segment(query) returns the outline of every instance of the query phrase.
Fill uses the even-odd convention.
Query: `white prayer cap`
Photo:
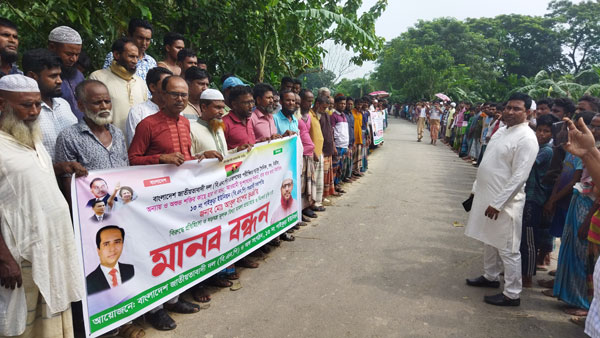
[[[530,111],[535,111],[537,109],[537,105],[535,101],[533,100],[532,99],[531,108],[530,106]]]
[[[67,26],[60,26],[53,29],[50,33],[48,39],[49,41],[54,42],[68,44],[82,45],[82,39],[77,31]]]
[[[293,182],[293,176],[292,171],[288,170],[285,174],[282,182],[285,182],[287,180],[292,180]]]
[[[451,102],[450,104],[452,107],[456,107],[456,103],[455,102]]]
[[[200,99],[205,100],[224,100],[224,97],[220,91],[215,89],[207,89],[202,92]]]
[[[14,74],[10,75],[6,75],[0,78],[0,90],[4,91],[15,92],[40,92],[38,84],[34,79],[18,74]]]

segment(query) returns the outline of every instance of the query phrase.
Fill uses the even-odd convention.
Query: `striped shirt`
[[[52,98],[52,107],[48,106],[45,102],[42,102],[42,107],[38,119],[42,134],[42,142],[54,163],[55,161],[55,149],[56,141],[60,132],[68,127],[72,126],[78,122],[77,117],[74,115],[68,102],[61,98]]]

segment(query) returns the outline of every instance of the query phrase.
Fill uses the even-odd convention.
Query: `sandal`
[[[144,315],[146,322],[150,323],[156,330],[164,331],[171,330],[175,329],[177,326],[176,322],[171,318],[164,308],[162,308],[155,312],[149,312]]]
[[[563,311],[567,314],[577,317],[583,317],[587,316],[588,312],[588,310],[586,310],[578,308],[565,308]]]
[[[292,235],[288,233],[285,233],[281,235],[281,240],[287,241],[291,241],[290,242],[295,240],[295,237]]]
[[[276,238],[272,240],[267,244],[277,247],[279,247],[281,244],[281,242],[279,238]]]
[[[145,336],[145,331],[143,328],[131,323],[123,325],[119,329],[119,336],[126,338],[141,338]]]
[[[538,280],[538,285],[545,288],[552,289],[554,286],[554,281],[553,279],[550,279],[546,280]]]
[[[246,258],[242,258],[241,260],[237,262],[237,266],[238,265],[241,267],[247,268],[254,269],[259,267],[259,264],[250,260]]]
[[[310,208],[312,209],[312,210],[316,212],[323,212],[327,210],[322,206],[314,206]]]
[[[196,304],[186,301],[180,298],[177,302],[173,304],[165,303],[163,305],[164,309],[172,312],[184,314],[189,314],[198,312],[200,310],[200,306]]]
[[[238,280],[239,278],[239,274],[238,276],[237,272],[233,272],[235,273],[225,275],[225,278],[230,281],[233,280]]]
[[[553,289],[545,289],[547,290],[543,290],[542,293],[543,294],[546,296],[554,298],[556,297],[553,292]]]
[[[211,301],[211,297],[210,296],[206,291],[205,287],[201,285],[194,287],[193,289],[192,287],[191,293],[194,300],[201,303],[207,303]]]
[[[232,282],[224,278],[215,276],[209,279],[208,282],[213,286],[225,288],[227,287],[231,287],[233,284]]]

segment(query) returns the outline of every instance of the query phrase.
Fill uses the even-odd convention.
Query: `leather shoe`
[[[519,306],[520,304],[520,298],[516,299],[511,299],[507,297],[502,293],[498,293],[500,294],[489,296],[484,296],[484,302],[492,305],[501,306]]]
[[[144,315],[147,322],[151,324],[155,329],[163,331],[176,329],[177,325],[175,322],[168,314],[164,309],[160,309],[153,313],[148,312]]]
[[[466,284],[470,286],[479,287],[484,287],[499,288],[500,286],[500,282],[498,281],[491,281],[487,280],[484,276],[479,276],[479,277],[471,279],[466,279]]]

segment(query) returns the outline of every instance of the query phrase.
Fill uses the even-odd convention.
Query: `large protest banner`
[[[384,141],[384,118],[383,114],[385,114],[381,111],[371,111],[370,113],[371,117],[371,121],[373,132],[373,143],[374,145],[378,145]]]
[[[89,337],[95,337],[115,328],[143,314],[213,275],[262,246],[298,222],[301,208],[299,141],[294,137],[257,145],[249,152],[241,152],[225,158],[222,163],[216,160],[190,161],[178,167],[171,165],[142,166],[90,172],[88,176],[73,180],[72,187],[73,215],[79,250],[83,265],[87,295],[83,302],[86,332]]]

